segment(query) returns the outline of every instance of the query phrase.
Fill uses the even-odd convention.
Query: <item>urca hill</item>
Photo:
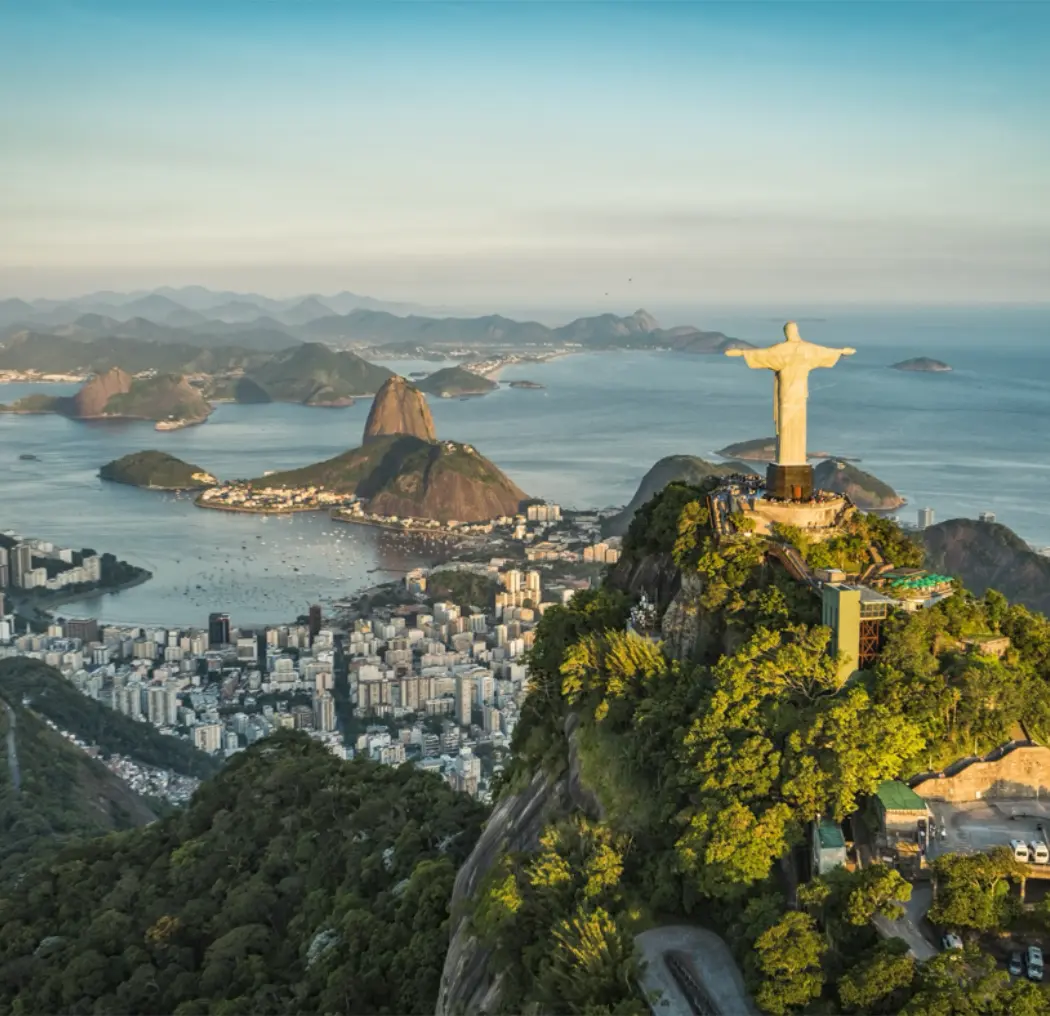
[[[390,377],[382,386],[374,399],[365,427],[362,446],[325,461],[301,468],[272,474],[251,482],[257,488],[293,488],[318,487],[336,493],[355,494],[368,502],[369,511],[379,515],[447,521],[474,522],[515,514],[526,495],[496,466],[470,445],[437,439],[432,418],[423,393],[399,376]]]

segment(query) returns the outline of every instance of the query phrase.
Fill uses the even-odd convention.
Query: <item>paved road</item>
[[[717,935],[705,929],[691,926],[665,926],[647,931],[636,937],[635,943],[647,966],[640,980],[644,993],[659,992],[659,1001],[651,1003],[652,1012],[659,1016],[755,1016],[756,1010],[747,995],[742,976],[725,942]],[[667,961],[669,953],[673,965],[679,964],[679,978],[673,975]],[[683,990],[682,980],[692,983],[699,989],[687,992]]]
[[[8,728],[6,736],[7,760],[13,786],[16,793],[20,793],[21,785],[21,779],[20,768],[17,751],[16,732],[16,714],[6,700],[3,704],[8,716]]]
[[[924,931],[927,927],[925,916],[932,902],[932,889],[929,883],[914,884],[911,898],[905,905],[905,915],[898,920],[892,921],[878,915],[873,918],[873,923],[880,935],[886,938],[899,937],[906,942],[912,954],[920,961],[929,959],[936,955],[938,950]]]

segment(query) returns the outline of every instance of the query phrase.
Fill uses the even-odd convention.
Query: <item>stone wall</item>
[[[1039,746],[1019,746],[995,761],[976,761],[964,766],[952,776],[930,778],[912,787],[917,794],[927,800],[955,802],[962,802],[980,799],[1011,799],[1045,797],[1050,796],[1050,748]]]

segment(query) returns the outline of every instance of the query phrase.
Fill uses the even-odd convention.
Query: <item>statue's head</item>
[[[784,327],[784,331],[785,339],[790,342],[798,342],[802,340],[798,330],[797,324],[793,321],[788,321]]]

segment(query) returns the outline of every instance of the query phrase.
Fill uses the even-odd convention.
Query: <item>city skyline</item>
[[[0,296],[70,296],[84,291],[192,284],[284,294],[349,289],[382,298],[486,307],[584,304],[598,311],[650,303],[845,302],[1033,302],[1043,299],[1050,258],[1050,144],[1041,125],[1050,86],[1038,46],[1050,18],[1042,5],[606,4],[312,4],[43,2],[0,15],[10,45],[0,89],[19,98],[3,114],[9,144],[0,155]]]

